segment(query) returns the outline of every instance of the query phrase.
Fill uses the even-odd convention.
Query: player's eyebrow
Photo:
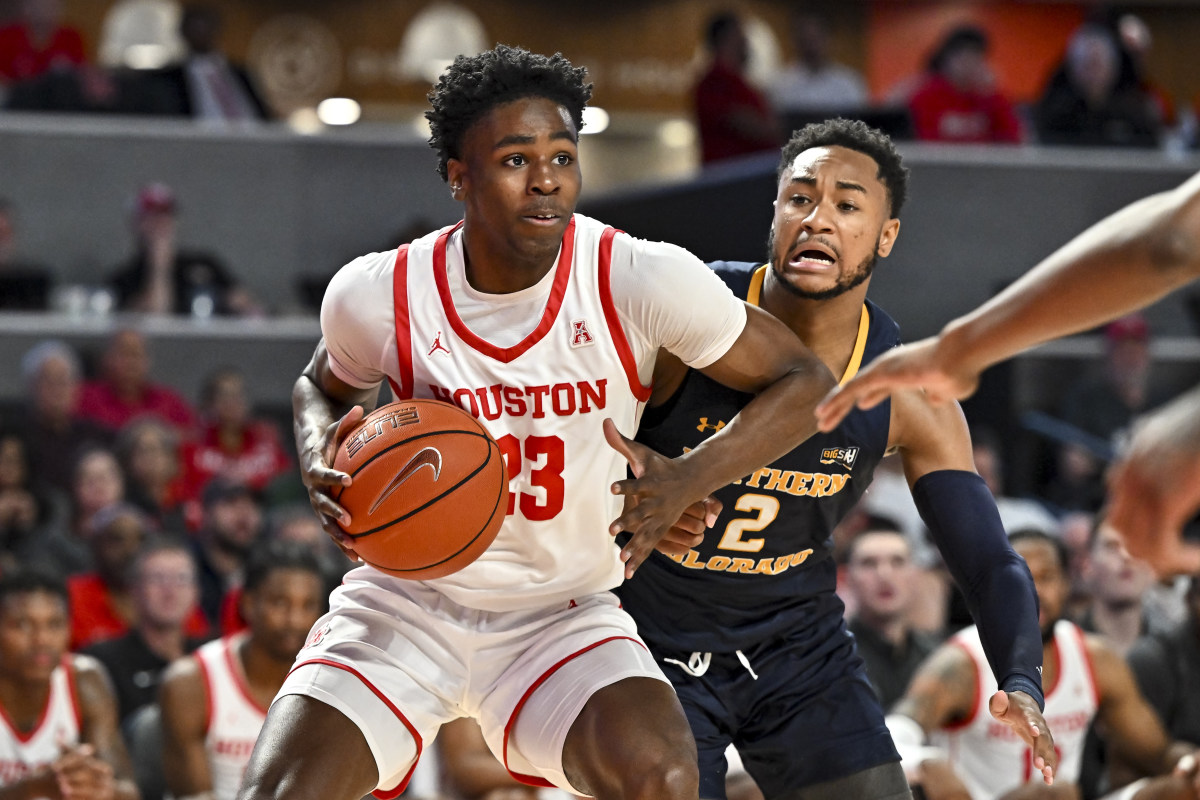
[[[535,136],[524,134],[513,134],[502,138],[494,144],[493,149],[499,149],[514,145],[522,145],[533,144],[536,140]],[[573,143],[576,143],[576,138],[568,129],[562,129],[550,135],[551,141],[564,139]]]
[[[860,192],[865,195],[867,192],[866,188],[860,184],[849,181],[840,180],[835,183],[837,189]],[[798,183],[807,186],[816,186],[816,181],[814,177],[802,175],[794,175],[791,180],[793,184]]]

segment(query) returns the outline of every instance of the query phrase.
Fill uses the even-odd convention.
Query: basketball
[[[352,547],[367,564],[391,575],[405,579],[424,580],[446,576],[470,564],[493,542],[507,511],[508,481],[500,448],[475,417],[452,404],[426,399],[411,399],[382,406],[365,417],[339,445],[332,467],[352,476],[352,485],[333,490],[331,496],[352,516],[346,531],[353,540]]]

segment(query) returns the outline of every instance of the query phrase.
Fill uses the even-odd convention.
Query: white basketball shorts
[[[516,778],[533,785],[554,786],[578,794],[563,774],[561,756],[568,730],[589,698],[598,690],[628,677],[649,677],[668,682],[637,635],[634,624],[610,592],[588,595],[548,609],[496,612],[461,607],[422,583],[391,578],[367,566],[352,571],[331,597],[330,611],[318,620],[278,695],[298,694],[313,697],[339,710],[360,728],[374,756],[380,777],[376,797],[391,798],[402,792],[421,753],[443,723],[465,715],[478,719],[490,749]]]

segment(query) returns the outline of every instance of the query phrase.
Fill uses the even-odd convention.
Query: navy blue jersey
[[[832,556],[832,531],[868,487],[874,470],[887,449],[891,402],[885,401],[870,410],[855,410],[832,432],[816,434],[774,463],[715,493],[725,506],[715,526],[707,531],[702,545],[675,559],[655,551],[617,591],[651,648],[664,652],[734,652],[781,637],[810,650],[815,664],[844,642],[843,606],[835,594],[836,568]],[[690,369],[683,385],[667,405],[647,411],[636,440],[672,458],[694,447],[728,423],[750,399]],[[876,305],[865,303],[854,354],[842,379],[850,378],[863,364],[900,343],[898,325]],[[710,265],[737,294],[756,306],[766,268],[748,263],[716,262]]]

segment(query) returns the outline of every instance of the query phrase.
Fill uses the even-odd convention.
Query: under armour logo
[[[442,456],[436,448],[426,447],[414,455],[383,490],[368,510],[368,514],[374,513],[379,506],[405,482],[421,469],[427,467],[432,470],[434,482],[438,480],[442,463]]]
[[[594,344],[594,339],[588,329],[586,321],[581,319],[572,321],[573,330],[571,344],[572,348]]]
[[[447,357],[451,355],[450,351],[442,342],[442,331],[438,331],[436,336],[427,354],[427,357],[434,355],[436,353],[444,353]]]
[[[714,424],[710,424],[708,421],[708,417],[701,417],[696,429],[701,432],[711,431],[715,433],[720,431],[726,424],[724,421],[719,420]]]

